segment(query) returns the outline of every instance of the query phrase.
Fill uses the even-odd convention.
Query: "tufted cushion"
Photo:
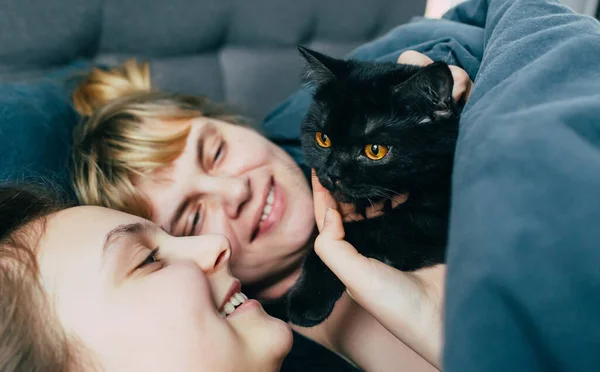
[[[232,104],[257,122],[273,107],[298,87],[300,59],[294,45],[301,43],[337,56],[342,56],[359,45],[424,12],[425,0],[275,0],[126,0],[26,0],[2,0],[0,7],[0,82],[32,80],[59,66],[65,65],[76,59],[85,58],[97,63],[116,64],[129,57],[137,57],[151,62],[154,82],[161,89],[208,95],[214,99]]]

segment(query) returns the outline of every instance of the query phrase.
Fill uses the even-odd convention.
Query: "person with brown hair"
[[[277,371],[291,346],[291,333],[285,323],[267,315],[257,301],[247,299],[241,292],[240,282],[229,274],[231,251],[227,238],[217,235],[182,238],[172,237],[147,220],[110,209],[90,206],[70,207],[57,201],[51,192],[31,187],[4,185],[0,187],[0,278],[0,370],[5,371],[195,371]]]

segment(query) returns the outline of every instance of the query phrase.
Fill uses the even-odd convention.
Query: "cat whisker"
[[[367,198],[367,199],[371,205],[371,207],[375,208],[374,207],[374,204],[372,200],[368,197]]]
[[[380,192],[382,191],[375,190],[376,195],[377,195],[384,198],[385,199],[391,199],[391,197],[387,194],[384,192]]]
[[[393,190],[385,188],[380,188],[375,190],[379,196],[380,195],[383,196],[385,199],[392,200],[395,198],[393,197],[403,197],[406,195],[403,193],[399,193]],[[385,190],[389,192],[382,191]]]
[[[378,187],[378,189],[390,192],[391,193],[395,196],[399,196],[403,194],[404,193],[400,193],[394,190],[382,187]]]
[[[379,190],[375,190],[375,193],[380,196],[384,198],[385,199],[392,199],[393,197],[393,195],[390,195],[383,191]],[[398,195],[400,194],[395,194]]]

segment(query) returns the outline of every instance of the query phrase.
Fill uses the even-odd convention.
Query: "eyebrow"
[[[105,255],[116,243],[125,238],[133,236],[153,233],[158,230],[158,227],[149,221],[139,222],[128,224],[119,225],[110,231],[106,234],[105,242],[103,248],[103,255]]]
[[[216,134],[217,130],[214,124],[208,122],[201,130],[200,134],[198,136],[198,141],[196,153],[196,158],[201,167],[203,168],[203,149],[205,141],[207,136]],[[175,210],[175,211],[168,225],[169,227],[168,233],[173,234],[174,225],[179,221],[183,213],[186,209],[189,203],[189,198],[184,198]]]

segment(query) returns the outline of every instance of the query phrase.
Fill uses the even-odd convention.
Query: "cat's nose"
[[[337,176],[333,175],[329,175],[328,177],[332,185],[339,185],[340,182],[340,178]]]

